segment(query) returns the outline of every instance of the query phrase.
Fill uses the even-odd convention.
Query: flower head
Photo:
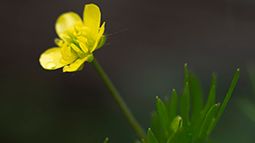
[[[47,70],[55,70],[63,67],[63,72],[72,72],[77,71],[83,68],[84,62],[89,62],[93,61],[93,52],[97,49],[103,46],[105,39],[104,33],[105,27],[105,22],[101,23],[101,14],[100,10],[98,6],[94,4],[86,4],[84,10],[83,21],[79,15],[73,12],[68,12],[60,15],[56,22],[55,28],[56,32],[59,37],[55,41],[57,46],[49,49],[42,53],[39,60],[42,67]]]

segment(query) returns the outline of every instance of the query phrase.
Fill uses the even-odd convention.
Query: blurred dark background
[[[170,0],[100,0],[96,1],[78,0],[1,0],[0,4],[1,20],[1,38],[0,103],[0,142],[7,143],[54,143],[58,142],[67,143],[101,143],[106,136],[110,137],[112,143],[132,143],[136,137],[129,126],[91,65],[86,64],[83,71],[69,74],[59,71],[46,71],[41,68],[38,61],[40,54],[48,48],[54,46],[54,40],[57,36],[54,29],[56,18],[64,12],[74,11],[82,15],[84,4],[92,2],[100,5],[104,21],[106,21],[108,38],[106,45],[100,50],[96,51],[96,56],[119,89],[123,97],[134,113],[146,129],[149,125],[151,112],[154,108],[154,102],[155,96],[167,96],[172,88],[182,89],[183,73],[183,64],[187,62],[191,70],[199,76],[207,95],[211,72],[216,72],[218,76],[218,98],[221,102],[236,68],[241,67],[241,78],[230,103],[221,121],[215,131],[213,136],[214,142],[244,143],[254,143],[255,123],[251,122],[239,109],[237,105],[240,98],[255,100],[251,87],[249,77],[247,73],[247,64],[253,64],[255,59],[255,1],[251,0]]]

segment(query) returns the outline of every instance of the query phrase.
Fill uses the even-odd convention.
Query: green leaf
[[[190,121],[189,120],[190,104],[190,98],[189,77],[188,64],[186,64],[188,63],[184,64],[184,86],[183,95],[181,97],[180,113],[181,117],[183,117],[184,123],[184,125],[188,125]]]
[[[189,83],[189,73],[190,75],[188,68],[188,64],[186,62],[184,65],[184,83],[185,85],[188,81]]]
[[[98,44],[98,45],[97,49],[101,48],[101,46],[102,48],[105,43],[107,38],[105,38],[107,37],[103,35]]]
[[[151,129],[149,127],[147,134],[147,142],[150,143],[159,143],[157,139]]]
[[[235,88],[239,78],[240,74],[240,69],[238,68],[235,73],[229,88],[227,93],[221,106],[216,116],[216,122],[214,123],[217,123],[222,115],[231,97],[234,90],[234,88]]]
[[[180,129],[182,128],[182,123],[183,121],[181,117],[180,116],[176,116],[171,123],[171,128],[173,132],[174,133],[175,133]]]
[[[170,121],[174,119],[173,118],[177,116],[178,106],[178,98],[177,93],[175,89],[173,89],[172,92],[171,96],[168,103],[169,103],[168,105],[168,109],[169,119]]]
[[[206,105],[205,106],[204,112],[206,113],[210,108],[212,106],[216,103],[216,74],[213,74],[212,76],[210,89],[209,94]]]
[[[105,138],[104,143],[108,143],[109,142],[109,138],[107,138],[109,137]]]
[[[158,97],[156,97],[156,102],[157,112],[159,116],[159,118],[162,124],[162,126],[166,128],[166,130],[169,124],[169,121],[167,109],[165,105],[162,100]]]
[[[201,111],[203,107],[203,99],[202,94],[203,96],[201,84],[197,77],[194,74],[190,73],[189,76],[189,82],[190,92],[190,96],[192,103],[192,121],[197,120],[197,118]]]
[[[189,89],[189,85],[188,81],[185,85],[182,97],[181,96],[181,101],[180,114],[183,118],[185,126],[186,125],[188,125],[190,121],[189,120],[190,104],[190,96]]]
[[[168,115],[167,108],[163,101],[158,97],[156,97],[156,103],[158,118],[159,123],[160,127],[159,129],[160,131],[159,137],[161,138],[158,140],[162,141],[160,140],[164,140],[166,139],[169,132],[169,129],[170,121],[168,117],[169,117]]]
[[[158,138],[159,142],[160,142],[164,141],[165,137],[166,128],[163,128],[162,126],[162,122],[160,118],[158,113],[157,112],[153,112],[152,117],[152,123],[151,128],[152,128],[154,132],[156,137]]]
[[[212,106],[211,106],[207,113],[206,114],[202,123],[202,125],[200,129],[200,133],[199,135],[201,138],[206,137],[207,133],[212,122],[215,117],[216,114],[220,106],[220,104],[216,104]]]
[[[183,122],[181,117],[180,116],[176,116],[173,120],[171,124],[171,128],[172,132],[171,135],[170,134],[167,140],[167,143],[171,143],[171,142],[176,135],[177,135],[178,131],[180,131],[182,127],[182,122]]]

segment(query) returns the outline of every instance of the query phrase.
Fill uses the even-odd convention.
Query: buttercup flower
[[[55,70],[63,67],[63,72],[72,72],[80,70],[83,68],[84,62],[89,62],[93,61],[93,52],[97,49],[103,46],[105,39],[104,33],[105,27],[105,21],[100,27],[101,21],[101,14],[100,10],[98,6],[94,4],[87,4],[84,9],[83,22],[79,15],[73,12],[68,12],[60,15],[56,22],[55,28],[56,32],[59,37],[55,41],[57,46],[49,49],[42,53],[39,60],[42,67],[47,70]]]

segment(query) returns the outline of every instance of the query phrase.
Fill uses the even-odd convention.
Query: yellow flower
[[[55,27],[56,32],[59,37],[55,41],[57,46],[49,49],[42,53],[39,60],[42,67],[47,70],[55,70],[63,67],[63,72],[72,72],[80,70],[83,68],[84,62],[89,62],[93,61],[93,52],[97,49],[103,46],[105,39],[104,33],[105,27],[105,21],[100,27],[101,21],[101,14],[100,10],[98,6],[94,4],[87,4],[84,9],[83,22],[79,15],[73,12],[68,12],[63,14],[57,19]]]

